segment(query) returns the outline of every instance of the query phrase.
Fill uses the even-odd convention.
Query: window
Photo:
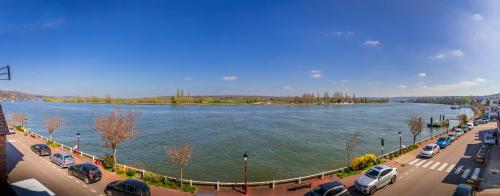
[[[120,190],[121,190],[125,191],[126,189],[126,184],[120,184],[116,187]]]
[[[342,187],[337,187],[335,188],[326,195],[333,195],[331,196],[338,194],[344,190],[344,188]]]
[[[380,176],[383,177],[387,175],[391,170],[389,169],[385,169],[387,170],[382,171]]]
[[[131,186],[133,185],[129,185],[128,184],[127,189],[126,191],[131,193],[135,193],[135,187]]]

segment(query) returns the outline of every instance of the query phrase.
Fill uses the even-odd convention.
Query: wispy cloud
[[[476,86],[478,86],[487,81],[487,80],[482,78],[478,78],[475,80],[467,80],[454,83],[446,84],[441,84],[430,86],[423,85],[418,87],[415,91],[420,92],[417,94],[428,94],[426,95],[439,94],[453,92],[457,91],[458,90],[466,90]]]
[[[372,82],[368,82],[368,85],[374,86],[378,85],[382,85],[383,83],[380,81],[376,81]]]
[[[443,52],[439,53],[432,57],[430,58],[433,59],[442,59],[448,57],[460,57],[464,56],[464,52],[462,50],[458,49],[454,49],[446,52]]]
[[[367,46],[374,47],[378,46],[380,43],[380,41],[376,40],[368,40],[364,42],[363,45]]]
[[[478,14],[473,14],[471,17],[472,20],[478,21],[482,21],[484,19],[482,15]]]
[[[420,72],[422,73],[418,73],[418,77],[423,78],[424,78],[428,75],[426,73]]]
[[[478,82],[482,82],[480,83],[487,82],[487,80],[483,78],[478,78],[474,81]]]
[[[224,75],[223,80],[228,81],[232,81],[237,80],[237,77],[235,76],[225,76]]]
[[[334,32],[331,32],[325,33],[325,36],[328,37],[335,37],[347,39],[351,37],[352,37],[353,33],[354,32],[346,31],[338,31]]]
[[[183,78],[185,79],[183,80],[187,81],[191,81],[192,79],[192,77],[188,76]]]
[[[323,75],[322,74],[321,70],[312,70],[308,72],[310,73],[309,77],[314,78],[322,78]]]
[[[59,20],[51,21],[47,22],[42,24],[43,27],[50,28],[59,26],[63,24],[64,24],[65,20],[64,22],[64,19],[57,19]]]
[[[399,85],[398,88],[405,89],[407,88],[407,85]]]

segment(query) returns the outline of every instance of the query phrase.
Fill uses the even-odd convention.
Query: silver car
[[[398,174],[397,169],[391,166],[383,165],[378,165],[373,167],[369,170],[363,175],[357,178],[354,185],[356,189],[360,192],[364,194],[373,194],[379,189],[389,184],[395,183]]]
[[[50,158],[52,162],[53,162],[58,165],[62,168],[66,167],[69,168],[70,166],[75,164],[74,161],[74,159],[71,154],[70,154],[66,152],[59,152],[52,154]]]
[[[425,146],[422,150],[420,154],[420,157],[426,157],[431,158],[436,154],[439,152],[440,148],[437,144],[429,144]]]

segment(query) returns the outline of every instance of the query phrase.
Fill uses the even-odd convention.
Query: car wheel
[[[72,170],[68,169],[68,174],[71,176],[73,176],[73,174]]]
[[[64,167],[64,166],[65,165],[61,164],[59,165],[62,170]]]
[[[87,179],[86,177],[84,181],[86,184],[90,184],[90,180],[87,176]]]
[[[106,194],[107,196],[111,196],[112,195],[112,191],[111,190],[107,190],[109,191],[106,191]]]
[[[376,187],[375,186],[373,187],[369,190],[369,194],[372,195],[376,192]]]
[[[393,184],[396,182],[397,176],[393,176],[391,179],[390,183]]]

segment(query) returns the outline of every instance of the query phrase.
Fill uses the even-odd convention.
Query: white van
[[[474,128],[474,123],[467,123],[467,127],[470,131],[471,130]]]
[[[484,137],[484,144],[495,144],[495,137],[493,136],[493,132],[489,132],[485,134]]]

